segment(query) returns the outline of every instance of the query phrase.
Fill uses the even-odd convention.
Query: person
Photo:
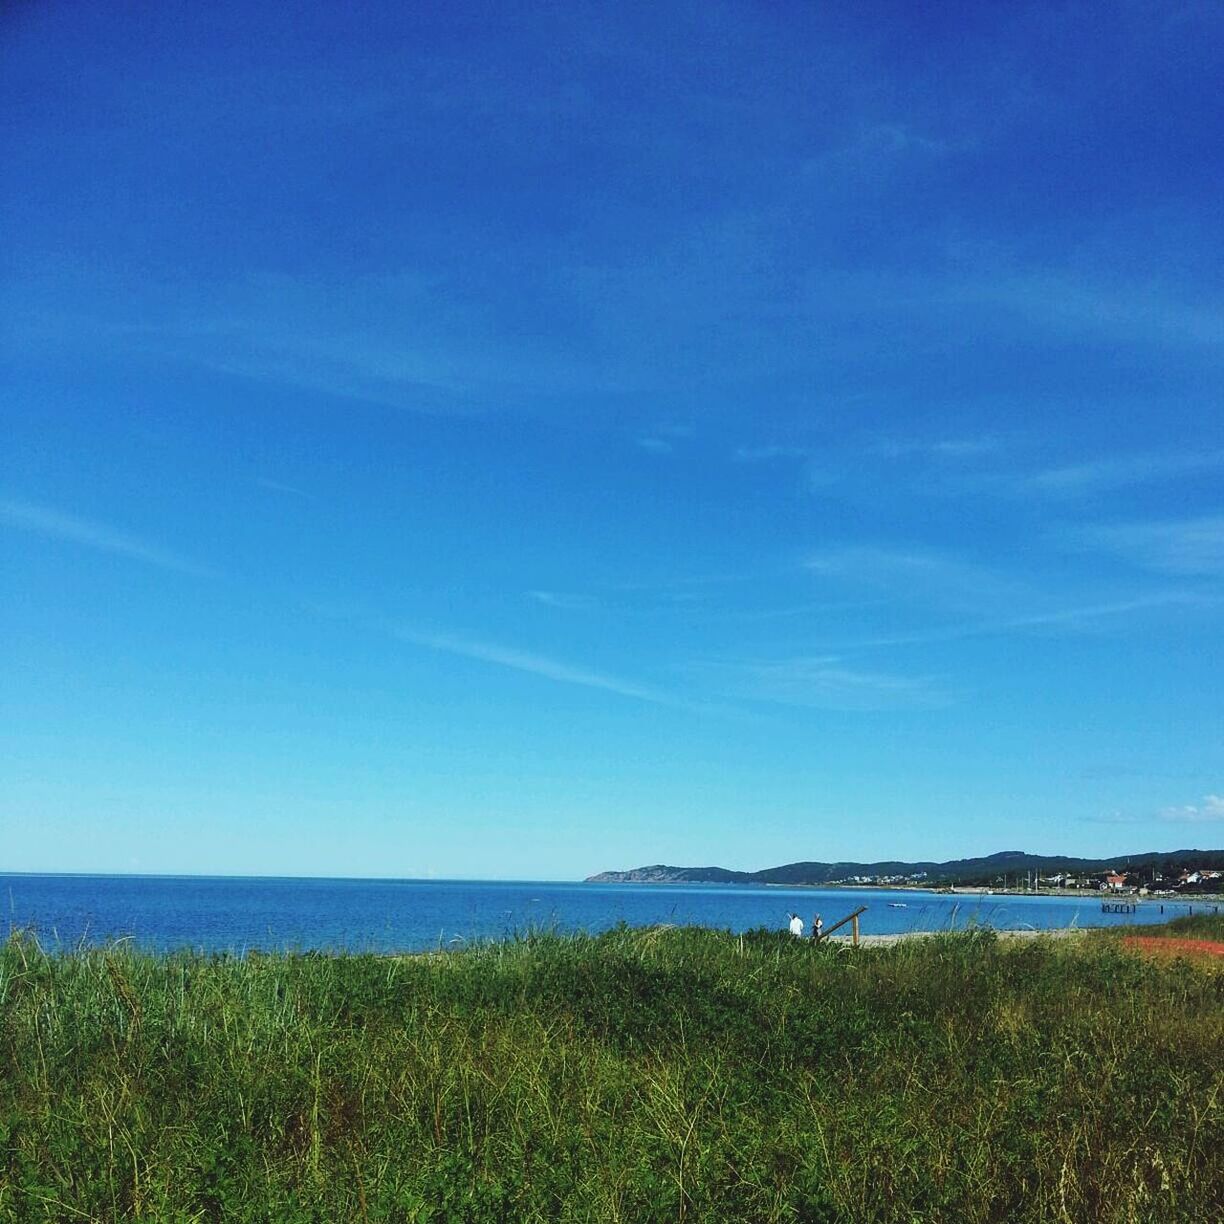
[[[802,938],[804,929],[804,925],[803,920],[795,913],[791,913],[789,927],[791,934],[797,938]]]
[[[812,940],[818,942],[821,938],[823,934],[823,923],[820,913],[814,914],[812,925]]]

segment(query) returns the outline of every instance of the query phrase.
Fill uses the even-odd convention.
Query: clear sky
[[[1224,14],[1216,3],[988,4],[837,3],[441,4],[41,3],[6,4],[0,17],[0,669],[0,869],[561,878],[654,862],[756,868],[799,859],[949,857],[1013,849],[1090,854],[1224,844],[1224,316],[1220,76]]]

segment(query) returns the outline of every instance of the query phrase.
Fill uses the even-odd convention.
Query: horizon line
[[[56,876],[86,878],[312,881],[408,883],[506,883],[569,884],[591,882],[592,876],[557,878],[502,876],[397,876],[375,875],[295,875],[217,872],[28,870],[0,868],[0,877],[39,877]],[[940,865],[975,859],[986,859],[1002,854],[1012,854],[1030,857],[1104,860],[1111,858],[1122,859],[1139,855],[1224,854],[1224,848],[1180,847],[1175,849],[1136,850],[1111,855],[1043,854],[1026,851],[1001,851],[942,860],[931,859],[819,860],[799,859],[756,869],[728,868],[714,863],[688,866],[658,862],[622,869],[602,868],[591,875],[641,870],[651,867],[665,867],[676,870],[724,870],[749,875],[796,865],[821,863],[829,866],[852,864],[869,866],[887,863],[929,863]]]

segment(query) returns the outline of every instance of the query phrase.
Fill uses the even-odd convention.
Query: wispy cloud
[[[1208,823],[1224,821],[1224,796],[1210,794],[1203,797],[1198,803],[1164,808],[1157,814],[1160,820],[1172,823]]]
[[[1147,824],[1153,820],[1170,824],[1202,824],[1224,822],[1224,795],[1207,794],[1196,803],[1162,808],[1154,814],[1143,814],[1133,811],[1115,810],[1083,818],[1091,823],[1122,824]]]
[[[1105,782],[1114,782],[1120,779],[1183,779],[1190,776],[1182,772],[1154,768],[1140,763],[1118,761],[1114,760],[1087,764],[1077,769],[1066,771],[1063,776],[1076,781]]]
[[[674,452],[679,444],[694,439],[696,432],[694,426],[681,422],[665,421],[650,427],[634,439],[636,445],[651,454],[664,455]]]
[[[266,385],[306,391],[359,404],[436,416],[485,416],[513,409],[536,411],[553,396],[568,396],[578,387],[587,395],[622,394],[621,370],[602,367],[549,340],[511,342],[492,325],[488,305],[474,288],[470,294],[458,293],[443,273],[394,270],[334,280],[254,273],[228,282],[209,282],[186,304],[173,284],[144,280],[122,290],[128,313],[117,316],[96,299],[97,285],[71,268],[55,268],[53,275],[33,271],[0,287],[0,307],[24,300],[54,302],[51,309],[21,320],[21,342],[47,352],[123,353],[127,358],[169,360]]]
[[[1224,450],[1179,454],[1149,454],[1105,457],[1000,479],[997,484],[1020,494],[1070,499],[1147,483],[1153,483],[1215,472],[1224,469]]]
[[[1063,542],[1080,549],[1108,551],[1122,556],[1143,567],[1167,573],[1186,576],[1215,577],[1224,576],[1224,515],[1215,515],[1189,519],[1088,526],[1067,530],[1062,535]]]
[[[1219,351],[1224,340],[1224,313],[1215,301],[1191,302],[1148,286],[1113,284],[1051,271],[966,281],[948,289],[948,299],[964,305],[995,306],[1062,334],[1077,333],[1190,348],[1203,347]]]
[[[859,145],[875,153],[913,153],[941,155],[950,151],[953,147],[947,141],[922,134],[906,124],[899,123],[878,123],[866,126],[860,130]]]
[[[502,645],[441,634],[422,633],[399,628],[395,634],[402,640],[431,650],[472,659],[537,676],[554,682],[599,690],[627,698],[657,705],[694,710],[708,710],[713,707],[699,705],[646,685],[604,673],[575,666],[544,656]]]
[[[1078,819],[1090,824],[1129,825],[1144,823],[1144,818],[1135,813],[1115,809],[1115,810],[1093,814],[1081,815]]]
[[[739,445],[730,455],[737,464],[769,464],[792,460],[810,460],[808,479],[813,490],[822,491],[838,485],[853,484],[864,479],[865,473],[884,466],[903,463],[915,467],[921,466],[929,481],[931,474],[930,469],[937,466],[940,475],[944,475],[949,467],[993,455],[1001,449],[1001,442],[995,437],[908,438],[893,436],[860,438],[857,442],[843,442],[834,448],[787,442]]]
[[[636,444],[643,450],[651,454],[664,455],[672,453],[675,449],[673,443],[665,439],[651,436],[636,438]]]
[[[909,610],[925,608],[929,613],[956,614],[955,621],[830,643],[828,649],[845,650],[939,643],[1027,631],[1087,629],[1097,623],[1169,608],[1213,605],[1219,602],[1211,592],[1200,590],[1157,590],[1121,598],[1090,600],[1072,603],[1037,582],[937,550],[872,547],[831,549],[807,559],[806,566],[814,574],[837,584],[837,591],[877,593]],[[1187,559],[1180,570],[1171,564],[1164,567],[1170,572],[1193,572]],[[1194,561],[1206,566],[1207,556],[1195,554]],[[1220,543],[1224,549],[1224,520],[1220,520]],[[1219,562],[1224,573],[1224,554]]]
[[[258,486],[270,491],[304,499],[311,499],[311,494],[293,485],[266,478],[259,478],[256,482]]]
[[[1184,592],[1166,592],[1124,600],[1063,608],[997,619],[944,625],[911,632],[879,635],[835,643],[834,648],[842,651],[943,643],[999,636],[1031,630],[1054,629],[1083,629],[1095,623],[1157,609],[1179,606],[1198,606],[1210,602],[1201,596]]]
[[[527,593],[530,598],[545,606],[566,611],[584,612],[597,610],[601,605],[599,600],[593,595],[545,590],[532,590]]]
[[[758,571],[680,576],[672,574],[654,581],[599,582],[588,591],[531,588],[524,593],[526,597],[543,606],[571,612],[598,612],[619,616],[662,616],[678,614],[688,615],[700,604],[705,615],[722,615],[714,609],[720,589],[756,586],[767,579],[769,571]]]
[[[812,485],[817,489],[864,478],[871,465],[883,460],[921,470],[921,480],[912,484],[910,490],[960,495],[968,493],[1053,501],[1070,501],[1130,487],[1187,480],[1224,471],[1224,450],[1216,449],[1098,456],[1019,472],[1012,463],[1005,468],[999,464],[1003,443],[995,436],[924,439],[885,436],[867,441],[813,466]],[[736,457],[767,458],[786,453],[785,448],[762,448],[758,451],[738,452]],[[811,454],[797,449],[794,454]]]
[[[166,549],[104,524],[70,515],[59,510],[20,500],[4,499],[0,501],[0,523],[51,539],[75,544],[101,552],[123,557],[167,570],[198,577],[217,577],[216,571]]]
[[[841,711],[895,711],[942,708],[954,703],[959,698],[941,678],[928,675],[908,675],[856,669],[845,664],[837,655],[825,655],[762,661],[709,661],[690,665],[688,671],[725,696],[752,701]]]
[[[369,405],[437,415],[474,415],[481,411],[480,399],[473,388],[459,385],[448,375],[417,375],[418,362],[389,346],[384,354],[368,338],[353,336],[340,338],[293,335],[279,336],[243,322],[218,326],[213,336],[184,333],[177,335],[167,329],[159,341],[166,353],[224,374],[263,383],[293,387]]]
[[[880,439],[870,449],[886,458],[897,459],[914,457],[946,460],[966,460],[996,453],[1001,449],[1000,440],[992,436],[977,437],[959,437],[923,439],[888,437]]]
[[[988,613],[1014,607],[1021,599],[1031,603],[1033,592],[1028,584],[986,565],[963,559],[950,553],[932,549],[852,546],[826,550],[808,557],[805,565],[813,574],[848,587],[882,592],[910,604],[916,601],[966,612]]]
[[[741,463],[759,463],[781,460],[806,458],[810,453],[809,448],[797,445],[779,444],[769,444],[756,446],[740,446],[733,453],[734,461]]]
[[[736,621],[765,621],[865,609],[881,606],[887,601],[879,599],[854,599],[850,600],[835,600],[813,601],[798,604],[725,610],[716,614],[716,619]]]
[[[1205,602],[1202,597],[1188,592],[1170,591],[1110,602],[1082,605],[1017,616],[1001,622],[996,626],[982,626],[983,631],[1079,625],[1083,623],[1124,616],[1139,612],[1168,607],[1200,605]]]
[[[859,123],[844,131],[841,138],[821,153],[806,160],[800,168],[801,182],[812,187],[820,187],[830,182],[874,182],[892,174],[907,163],[921,160],[928,161],[965,151],[973,145],[967,140],[950,141],[918,130],[904,120]]]

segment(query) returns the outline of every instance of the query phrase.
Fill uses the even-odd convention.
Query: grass
[[[1224,914],[1210,913],[1184,915],[1164,924],[1133,928],[1109,928],[1110,933],[1115,934],[1119,931],[1130,934],[1177,939],[1198,939],[1218,941],[1224,941]]]
[[[1224,972],[1133,957],[1109,940],[999,942],[987,931],[950,934],[859,952],[763,932],[741,937],[701,929],[620,929],[596,937],[534,936],[459,952],[417,957],[143,955],[126,946],[56,955],[19,934],[0,949],[0,1220],[774,1221],[1213,1220],[1224,1218]]]

